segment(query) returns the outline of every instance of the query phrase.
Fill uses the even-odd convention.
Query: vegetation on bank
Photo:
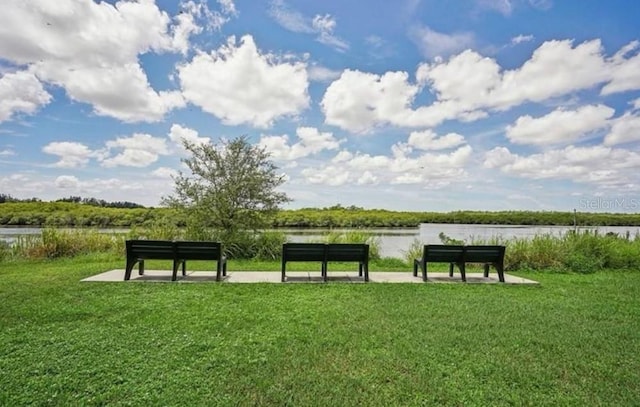
[[[540,286],[433,284],[204,284],[86,283],[79,280],[122,265],[122,259],[101,255],[43,261],[20,261],[0,264],[0,349],[0,405],[317,405],[419,406],[581,405],[624,406],[640,405],[640,301],[640,273],[604,272],[589,275],[523,273],[540,282]]]
[[[640,213],[615,213],[535,211],[494,211],[412,212],[335,206],[328,208],[310,208],[291,210],[282,210],[276,213],[267,226],[279,228],[361,228],[384,227],[416,227],[421,223],[493,224],[516,225],[567,225],[588,226],[640,226]],[[121,208],[103,207],[73,202],[0,202],[0,225],[7,226],[113,227],[149,226],[160,223],[181,227],[187,226],[187,218],[182,212],[172,208]]]
[[[640,236],[623,236],[593,232],[569,232],[562,235],[545,234],[528,238],[516,238],[507,240],[496,238],[486,241],[455,242],[441,233],[442,242],[448,244],[506,244],[505,266],[507,270],[543,270],[561,272],[591,273],[607,269],[630,270],[640,270]],[[185,230],[165,225],[151,228],[134,228],[127,233],[101,233],[94,229],[73,229],[69,230],[50,228],[43,229],[40,235],[22,235],[14,243],[0,245],[0,260],[30,259],[49,259],[99,253],[106,253],[120,259],[125,258],[125,239],[190,239]],[[259,233],[243,235],[243,239],[224,246],[227,257],[232,260],[279,261],[283,244],[286,240],[286,235],[277,231],[267,231]],[[406,249],[404,259],[380,259],[380,242],[371,234],[355,230],[344,232],[332,232],[325,234],[322,241],[348,243],[366,243],[370,245],[370,259],[395,269],[410,270],[414,260],[422,255],[422,243],[416,240]]]

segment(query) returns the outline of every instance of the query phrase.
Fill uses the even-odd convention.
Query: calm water
[[[416,238],[423,244],[440,244],[439,234],[443,233],[451,238],[468,242],[475,240],[487,240],[497,236],[507,240],[514,237],[526,238],[542,234],[550,234],[559,236],[575,228],[566,226],[533,226],[497,225],[444,224],[422,224],[417,228],[383,228],[362,230],[372,233],[379,239],[381,255],[385,257],[401,257]],[[337,232],[349,229],[285,229],[284,231],[292,242],[301,242],[316,240],[329,231]],[[10,242],[23,235],[40,235],[41,228],[21,227],[0,227],[0,241]],[[602,227],[579,227],[578,230],[595,230],[603,234],[610,232],[625,236],[628,232],[632,237],[640,234],[640,227],[636,226],[630,227],[621,226],[613,227],[600,226]],[[103,229],[102,232],[127,232],[129,229]]]

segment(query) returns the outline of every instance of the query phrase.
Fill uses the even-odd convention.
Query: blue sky
[[[51,200],[72,195],[155,206],[174,188],[171,176],[183,170],[181,139],[216,143],[242,135],[268,150],[288,181],[282,188],[293,200],[288,208],[340,205],[401,210],[558,210],[639,212],[640,204],[640,1],[478,0],[325,1],[277,0],[256,2],[246,0],[170,1],[6,0],[0,18],[0,192],[21,198]]]

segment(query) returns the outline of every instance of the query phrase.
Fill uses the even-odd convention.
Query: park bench
[[[359,276],[364,277],[364,281],[369,281],[368,270],[368,264],[369,246],[365,244],[333,243],[329,244],[319,243],[283,243],[282,260],[282,270],[281,281],[285,283],[286,277],[286,262],[321,262],[321,275],[324,281],[327,281],[328,261],[348,262],[359,262]]]
[[[504,266],[505,246],[495,245],[469,245],[464,247],[464,262],[461,271],[463,281],[465,281],[465,276],[464,263],[482,263],[484,266],[484,278],[488,277],[490,265],[496,269],[500,282],[505,282],[504,275]]]
[[[464,268],[463,255],[464,250],[462,245],[424,245],[422,258],[418,259],[414,259],[413,270],[413,277],[417,276],[418,269],[421,269],[423,281],[427,281],[427,271],[428,263],[449,263],[449,270],[450,276],[452,276],[454,265],[457,265],[461,270]]]
[[[210,260],[216,262],[216,281],[220,281],[222,276],[226,276],[227,266],[226,258],[223,254],[221,243],[208,241],[175,241],[175,263],[173,273],[173,280],[176,280],[177,269],[178,265],[182,264],[182,274],[186,275],[186,260]]]
[[[504,264],[505,246],[491,245],[468,245],[464,246],[456,245],[425,245],[423,251],[423,255],[421,259],[415,259],[413,267],[413,275],[417,277],[417,269],[421,268],[423,281],[427,281],[427,265],[429,262],[444,263],[449,263],[449,274],[452,278],[454,266],[458,266],[463,281],[466,281],[466,269],[465,265],[468,263],[480,263],[484,265],[484,278],[488,277],[490,267],[493,266],[497,271],[500,282],[504,282]]]
[[[217,271],[216,280],[220,282],[221,276],[226,275],[226,259],[222,254],[221,244],[216,242],[178,241],[154,240],[126,240],[126,266],[124,280],[130,280],[132,270],[137,262],[139,266],[139,275],[144,275],[144,264],[145,260],[170,260],[173,262],[172,273],[172,281],[177,280],[177,271],[180,265],[182,265],[182,276],[186,275],[186,260],[213,260],[217,261]]]

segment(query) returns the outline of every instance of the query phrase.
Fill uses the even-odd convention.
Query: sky
[[[188,156],[181,141],[218,143],[245,135],[253,145],[266,149],[287,181],[281,188],[292,200],[285,208],[341,206],[417,211],[485,210],[522,210],[606,212],[640,212],[640,4],[633,0],[339,0],[181,0],[94,1],[90,0],[4,0],[0,21],[0,192],[19,198],[55,199],[78,196],[159,206],[162,197],[172,194],[176,173],[190,174],[181,161]]]

